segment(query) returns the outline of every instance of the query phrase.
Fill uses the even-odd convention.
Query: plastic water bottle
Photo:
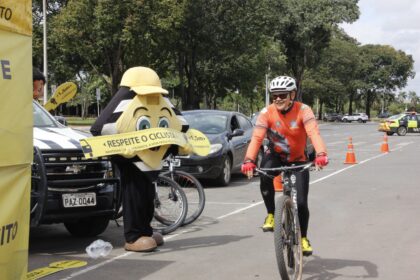
[[[89,245],[86,249],[87,254],[91,257],[91,258],[96,259],[100,257],[105,257],[110,253],[113,248],[113,247],[110,242],[106,242],[100,239],[98,239]]]

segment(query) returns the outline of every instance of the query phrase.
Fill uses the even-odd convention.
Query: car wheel
[[[109,217],[90,217],[88,218],[83,218],[78,220],[74,222],[65,222],[64,224],[66,228],[73,236],[80,237],[93,237],[98,235],[104,232],[108,225],[109,221]]]
[[[391,136],[395,133],[393,132],[387,132],[385,133],[389,136]]]
[[[231,160],[229,156],[230,155],[226,155],[224,162],[223,160],[223,165],[222,170],[220,174],[216,180],[218,184],[223,185],[221,186],[226,186],[229,184],[231,177]]]
[[[360,123],[362,123],[362,119],[360,119],[356,120]]]
[[[405,136],[407,132],[407,128],[403,126],[400,126],[397,130],[397,134],[400,136]]]

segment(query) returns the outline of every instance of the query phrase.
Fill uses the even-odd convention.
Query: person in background
[[[44,75],[39,69],[34,67],[33,70],[33,99],[39,101],[43,96],[43,91],[46,80]]]
[[[294,101],[297,91],[296,81],[292,78],[287,76],[279,76],[272,80],[269,88],[272,100],[272,104],[263,109],[258,116],[251,141],[246,154],[241,170],[247,177],[252,177],[253,172],[256,167],[255,161],[261,145],[266,136],[269,141],[268,148],[263,157],[261,164],[261,168],[271,168],[307,162],[308,158],[305,152],[308,136],[314,147],[316,154],[314,162],[319,169],[328,164],[328,160],[326,148],[323,140],[320,135],[317,122],[312,109],[308,106],[300,102]],[[302,240],[302,250],[304,255],[311,255],[313,250],[307,237],[308,224],[309,220],[308,198],[309,186],[309,169],[304,171],[296,173],[297,179],[297,201]],[[260,176],[260,187],[262,196],[268,213],[262,228],[265,231],[273,231],[274,225],[275,193],[274,191],[273,180],[265,176]]]

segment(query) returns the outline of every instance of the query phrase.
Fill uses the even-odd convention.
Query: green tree
[[[406,54],[400,50],[395,50],[392,46],[384,45],[365,45],[360,47],[360,53],[361,65],[359,73],[360,74],[359,78],[363,83],[361,90],[361,94],[365,101],[366,110],[366,114],[370,116],[371,105],[378,96],[379,93],[394,91],[402,88],[406,86],[408,78],[413,78],[415,74],[413,70],[414,62],[412,56]]]
[[[311,93],[308,95],[315,95],[319,100],[320,109],[319,112],[321,118],[323,110],[325,104],[327,111],[331,111],[343,113],[346,99],[349,101],[349,109],[351,113],[354,96],[356,91],[358,65],[359,67],[358,47],[355,41],[345,35],[342,30],[336,30],[333,35],[328,47],[321,53],[318,64],[307,71],[306,77],[302,84],[302,89],[303,93]]]
[[[327,48],[333,31],[340,23],[346,22],[350,23],[356,20],[359,15],[359,10],[357,4],[358,0],[343,0],[339,1],[333,0],[287,0],[283,1],[274,1],[272,12],[278,14],[277,25],[274,30],[276,38],[283,44],[287,60],[288,66],[292,75],[296,78],[298,85],[298,100],[302,100],[301,83],[304,78],[305,69],[315,66],[319,60],[319,55],[323,49]]]

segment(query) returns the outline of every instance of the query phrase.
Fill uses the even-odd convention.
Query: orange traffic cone
[[[282,179],[281,175],[276,176],[273,180],[273,183],[275,192],[282,192],[283,190]]]
[[[386,153],[390,152],[389,149],[388,142],[388,138],[386,133],[385,133],[383,138],[383,142],[381,146],[381,151],[382,153]]]
[[[348,152],[347,150],[346,158],[344,163],[347,164],[355,164],[357,163],[356,160],[353,147],[352,141],[352,137],[349,137]]]

